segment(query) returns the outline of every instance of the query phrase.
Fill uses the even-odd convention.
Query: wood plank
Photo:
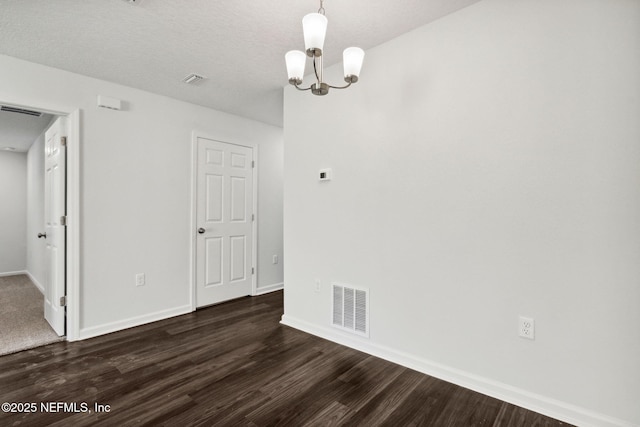
[[[382,424],[405,400],[408,396],[412,394],[423,378],[423,374],[407,369],[392,381],[379,393],[368,400],[366,404],[346,420],[346,424],[353,425],[373,426]]]

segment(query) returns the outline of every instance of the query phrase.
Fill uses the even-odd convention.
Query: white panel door
[[[62,223],[62,217],[66,215],[66,147],[63,142],[67,137],[66,118],[58,118],[45,133],[45,221],[46,261],[45,296],[44,306],[46,319],[59,336],[64,336],[66,315],[65,308],[61,301],[61,297],[65,296],[66,286],[65,276],[66,250],[66,228]]]
[[[253,273],[252,268],[253,228],[253,150],[248,147],[225,143],[204,138],[197,138],[197,181],[196,222],[197,226],[196,263],[196,306],[200,307],[248,295],[252,292]]]

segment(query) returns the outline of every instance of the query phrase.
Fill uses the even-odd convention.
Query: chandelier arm
[[[345,89],[351,86],[352,84],[350,81],[347,85],[343,86],[337,86],[327,85],[331,88],[336,89]]]
[[[311,86],[307,88],[303,88],[299,87],[299,85],[298,84],[294,84],[295,88],[301,91],[305,91],[313,89],[312,88],[312,86]]]

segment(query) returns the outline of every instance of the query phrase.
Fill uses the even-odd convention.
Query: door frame
[[[67,117],[69,133],[67,137],[67,164],[66,168],[67,196],[66,206],[67,212],[66,271],[66,341],[79,341],[80,321],[80,192],[80,153],[81,135],[80,128],[81,116],[80,109],[76,107],[63,106],[46,103],[30,104],[22,104],[19,100],[2,98],[0,104],[25,109],[34,110],[54,115]]]
[[[198,139],[203,138],[226,144],[241,146],[252,150],[255,166],[253,169],[253,192],[252,196],[253,210],[255,218],[252,224],[252,266],[255,272],[252,276],[252,296],[257,295],[257,282],[259,273],[257,263],[257,244],[259,211],[258,200],[258,172],[259,164],[258,160],[259,150],[257,145],[227,141],[203,132],[193,131],[192,134],[191,148],[192,152],[191,159],[191,219],[189,228],[190,244],[190,277],[191,287],[190,300],[192,311],[196,311],[197,270],[196,272],[197,248],[197,238],[196,234],[197,224],[197,183],[198,161]]]

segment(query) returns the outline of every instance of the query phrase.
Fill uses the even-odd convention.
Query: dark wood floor
[[[563,423],[460,387],[281,325],[282,291],[263,296],[241,299],[175,318],[80,342],[51,344],[37,349],[0,357],[0,402],[36,403],[36,413],[0,413],[0,425],[5,426],[142,426],[271,426],[280,425],[303,426],[353,425],[362,426],[557,426]],[[88,409],[92,412],[67,412],[55,402],[77,404],[76,411]],[[109,406],[109,412],[95,413],[95,403]],[[41,403],[52,405],[58,413],[44,412]]]

